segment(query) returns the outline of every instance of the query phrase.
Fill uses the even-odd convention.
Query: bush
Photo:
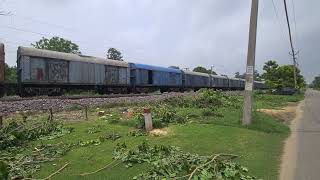
[[[214,116],[216,114],[213,109],[207,108],[202,109],[202,112],[201,112],[203,116]]]
[[[201,89],[198,94],[198,95],[190,97],[174,97],[167,100],[165,102],[175,107],[192,108],[211,108],[228,107],[232,106],[233,107],[239,107],[240,100],[239,100],[238,96],[233,96],[224,94],[222,91],[217,91],[210,89]]]
[[[166,104],[161,104],[159,105],[154,107],[153,110],[153,116],[155,119],[159,119],[162,123],[166,123],[167,124],[171,122],[174,122],[175,120],[176,114],[177,116],[176,112],[173,107],[170,106]]]

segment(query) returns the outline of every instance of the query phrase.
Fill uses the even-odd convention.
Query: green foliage
[[[139,130],[135,130],[129,131],[127,135],[129,136],[138,137],[143,136],[147,136],[147,134],[144,130],[138,129]]]
[[[23,122],[19,123],[14,121],[9,123],[9,125],[5,127],[0,130],[0,150],[4,150],[10,147],[23,145],[25,142],[33,140],[39,138],[43,136],[49,135],[54,132],[58,132],[63,133],[63,128],[61,128],[57,122],[46,120],[42,121],[41,121],[34,124],[25,123]],[[56,136],[60,136],[58,135],[56,134]]]
[[[40,135],[42,136],[38,139],[45,140],[50,140],[59,138],[67,134],[73,133],[74,129],[70,127],[65,127],[61,124],[58,124],[54,130],[54,132],[53,130],[50,134],[44,135]]]
[[[145,125],[144,118],[144,116],[142,112],[142,109],[139,110],[141,111],[136,111],[131,119],[131,121],[135,122],[134,123],[134,126],[139,129],[144,129]]]
[[[56,158],[60,157],[64,155],[71,149],[72,145],[68,144],[59,143],[57,144],[45,144],[47,145],[42,144],[36,145],[32,151],[28,151],[25,147],[19,148],[11,148],[6,150],[0,151],[0,155],[4,163],[8,165],[7,168],[8,176],[14,179],[14,177],[19,177],[19,179],[23,179],[29,176],[40,169],[40,164],[46,162],[51,162]]]
[[[12,66],[10,67],[9,65],[5,63],[5,81],[8,82],[17,82],[17,68],[16,66]]]
[[[110,59],[114,60],[123,61],[123,57],[120,51],[114,48],[109,48],[107,52],[107,58]]]
[[[262,79],[262,77],[256,69],[254,72],[254,79],[257,81],[261,81]],[[241,74],[238,72],[236,72],[234,77],[236,78],[245,79],[246,77],[246,73]]]
[[[5,180],[8,179],[9,175],[9,171],[8,164],[2,161],[0,161],[0,178],[1,180]]]
[[[113,113],[103,116],[102,116],[98,119],[106,121],[107,122],[112,124],[119,123],[122,119],[121,115],[117,112],[111,112]]]
[[[314,88],[318,88],[319,90],[320,86],[320,75],[318,76],[316,76],[313,81],[312,83],[312,87]]]
[[[202,116],[217,116],[218,115],[213,109],[207,108],[203,108],[201,112],[202,114]]]
[[[174,97],[164,101],[175,107],[185,108],[189,108],[193,107],[194,108],[204,108],[217,109],[221,107],[239,107],[239,103],[240,103],[239,97],[235,96],[231,96],[227,95],[221,91],[217,91],[210,89],[201,89],[197,95],[196,96],[188,97]]]
[[[49,39],[44,37],[40,40],[36,42],[34,43],[36,44],[30,44],[34,47],[38,49],[43,49],[55,51],[69,53],[77,54],[81,54],[81,52],[79,50],[79,46],[71,41],[60,37],[56,37],[56,36]]]
[[[208,71],[205,67],[199,66],[197,68],[196,66],[193,70],[193,72],[197,72],[211,74],[211,70],[209,68]],[[218,74],[214,71],[212,71],[212,74],[214,75]]]
[[[153,127],[156,128],[160,128],[168,126],[169,123],[184,123],[184,118],[178,116],[175,110],[172,106],[169,105],[164,103],[161,103],[150,107],[152,111],[152,115]],[[144,115],[140,112],[142,112],[142,109],[138,109],[131,120],[137,122],[135,123],[137,128],[144,129],[145,125],[144,119]]]
[[[132,150],[128,150],[126,143],[117,144],[113,152],[113,158],[122,161],[128,169],[136,164],[149,163],[149,169],[145,172],[143,172],[132,178],[135,179],[180,179],[178,178],[186,179],[188,178],[197,179],[255,179],[256,178],[248,175],[248,169],[234,162],[229,159],[237,156],[233,155],[216,154],[211,156],[201,156],[197,154],[185,153],[180,148],[173,146],[156,145],[152,146],[145,142],[141,143],[143,144],[138,145],[136,149]]]
[[[171,122],[175,122],[175,118],[177,114],[176,113],[175,109],[166,104],[160,104],[156,106],[152,109],[153,120],[154,120],[158,119],[163,125],[164,126],[168,125]]]
[[[287,87],[295,88],[294,87],[294,66],[292,65],[287,65],[279,66],[276,61],[267,61],[262,69],[266,72],[261,76],[266,80],[266,85],[271,89],[281,89]],[[297,80],[297,84],[299,88],[303,88],[306,84],[304,78],[301,74],[299,69],[297,68],[296,67]]]
[[[199,95],[195,98],[195,102],[192,104],[194,104],[199,108],[207,108],[216,109],[220,107],[238,107],[240,102],[239,98],[236,96],[232,96],[224,94],[222,91],[215,91],[211,89],[201,89]]]
[[[61,145],[63,144],[55,145],[49,144],[45,145],[41,144],[38,146],[36,146],[32,152],[25,150],[28,146],[28,142],[39,139],[44,140],[50,140],[58,138],[70,133],[73,131],[73,128],[67,128],[63,127],[60,123],[42,119],[39,121],[35,121],[31,123],[31,121],[24,122],[20,122],[12,121],[6,126],[0,130],[0,155],[2,162],[0,162],[0,176],[21,177],[27,177],[31,174],[36,171],[40,168],[40,163],[45,162],[52,161],[54,158],[65,154],[65,152],[69,150],[69,145]],[[6,163],[8,165],[6,171],[4,168]]]
[[[87,133],[89,134],[93,134],[101,132],[100,126],[96,126],[98,127],[91,127],[87,128]]]

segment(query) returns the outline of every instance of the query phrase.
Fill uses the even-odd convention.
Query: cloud
[[[9,29],[3,28],[3,26],[11,26],[51,35],[58,35],[69,39],[79,44],[83,53],[103,57],[109,47],[115,47],[121,50],[128,61],[138,62],[156,65],[167,66],[174,65],[191,68],[200,65],[210,68],[211,64],[215,66],[215,70],[223,74],[231,75],[238,71],[245,71],[248,37],[250,9],[251,1],[247,0],[238,1],[230,0],[141,0],[98,0],[86,1],[72,0],[56,1],[52,0],[44,1],[40,0],[26,1],[13,0],[4,2],[1,8],[12,12],[17,16],[7,17],[0,17],[2,24],[0,28],[0,38],[18,43],[8,43],[7,61],[11,64],[15,63],[15,52],[18,45],[28,45],[42,37],[35,34],[19,32]],[[276,17],[271,1],[260,1],[257,44],[256,69],[262,71],[263,63],[270,59],[275,59],[281,64],[293,63],[288,54],[290,49],[284,16],[283,5],[280,1],[275,1],[279,17],[279,23]],[[294,43],[301,51],[299,59],[301,70],[310,82],[315,75],[320,73],[318,68],[320,64],[317,57],[320,26],[317,19],[319,16],[317,8],[320,2],[313,0],[307,2],[295,1],[298,38],[296,39],[292,13],[292,4],[289,4],[290,15],[294,33]]]

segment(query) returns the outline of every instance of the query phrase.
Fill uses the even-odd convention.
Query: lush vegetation
[[[17,81],[17,67],[15,66],[9,66],[9,65],[5,63],[5,81],[7,82],[11,82],[13,83]]]
[[[49,39],[44,37],[38,41],[33,44],[30,44],[34,47],[38,49],[43,49],[55,51],[68,53],[81,54],[80,50],[78,45],[69,40],[63,39],[65,38],[57,37],[56,36]]]
[[[320,75],[318,76],[316,76],[313,81],[311,85],[311,87],[316,89],[320,89]]]
[[[200,179],[220,178],[225,179],[253,179],[257,177],[265,179],[277,179],[279,158],[284,140],[290,131],[286,124],[267,115],[255,111],[253,124],[248,127],[242,127],[240,122],[242,114],[242,97],[236,96],[228,96],[219,91],[203,90],[197,95],[183,98],[177,97],[155,104],[144,104],[152,109],[153,122],[155,127],[164,127],[165,135],[149,135],[142,130],[144,125],[141,104],[135,104],[95,109],[89,109],[89,121],[82,121],[72,122],[72,114],[80,110],[75,109],[66,117],[55,114],[53,121],[46,114],[34,115],[23,113],[12,120],[1,131],[1,143],[0,176],[6,176],[44,178],[54,174],[56,179],[103,179],[107,178],[112,179],[162,179],[163,177],[185,179],[191,178]],[[290,101],[294,102],[301,100],[304,96],[282,96],[258,94],[255,97],[255,108],[281,107]],[[57,122],[64,121],[63,125]]]
[[[107,52],[107,58],[109,59],[123,61],[123,57],[121,52],[118,50],[114,48],[109,48]]]
[[[256,69],[254,72],[254,79],[257,81],[261,81],[262,79],[262,78],[258,71]],[[245,79],[246,77],[246,73],[241,74],[238,72],[236,72],[234,77],[236,78]]]
[[[217,73],[214,71],[210,69],[206,69],[205,67],[199,66],[197,68],[196,66],[193,70],[193,72],[198,72],[203,73],[212,74],[216,75]]]
[[[276,61],[271,61],[266,62],[263,68],[264,72],[262,76],[265,81],[267,86],[271,89],[280,89],[288,87],[294,88],[295,87],[294,82],[294,66],[292,65],[281,65],[283,66],[278,65]],[[304,78],[301,74],[299,68],[296,67],[297,83],[298,88],[303,88],[307,85]]]

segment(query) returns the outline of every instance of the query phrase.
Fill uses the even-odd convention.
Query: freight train
[[[19,47],[17,53],[17,92],[21,97],[44,95],[58,96],[69,90],[94,90],[100,94],[115,93],[137,93],[154,91],[159,90],[163,92],[194,90],[198,90],[202,88],[210,88],[226,90],[243,90],[245,86],[245,81],[240,79],[202,73],[186,71],[177,69],[127,62],[82,55],[43,50],[26,47]],[[6,87],[4,80],[4,57],[2,62],[0,59],[0,96],[4,95]],[[255,89],[261,89],[265,87],[263,82],[254,82]]]

